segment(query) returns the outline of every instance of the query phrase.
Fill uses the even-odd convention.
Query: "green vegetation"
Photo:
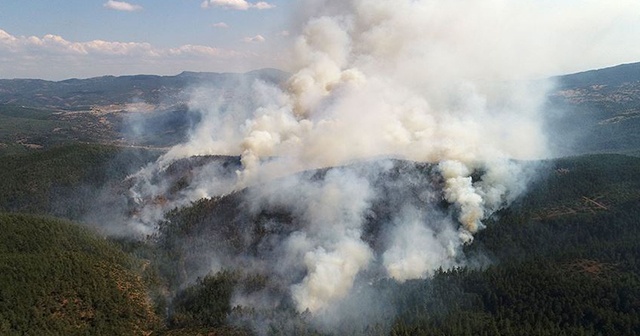
[[[592,155],[543,162],[542,177],[531,188],[531,192],[510,208],[499,213],[465,250],[472,264],[485,265],[438,272],[433,279],[411,281],[401,284],[385,280],[373,284],[398,314],[388,320],[379,319],[379,324],[338,331],[334,334],[377,335],[591,335],[635,334],[640,330],[640,207],[640,158],[617,155]],[[224,248],[232,250],[238,247],[240,233],[256,228],[238,226],[239,222],[231,221],[218,232],[207,231],[206,224],[215,216],[225,216],[234,212],[234,196],[216,200],[203,200],[192,207],[173,213],[159,246],[171,262],[170,272],[163,273],[170,278],[189,270],[189,259],[178,246],[180,239],[196,243],[195,237],[202,235],[212,237]],[[181,299],[174,302],[173,318],[179,326],[196,334],[220,325],[219,318],[209,322],[201,316],[218,316],[223,312],[238,321],[264,318],[265,313],[231,307],[225,290],[233,282],[228,273],[222,273],[198,282],[178,295]],[[270,335],[321,335],[303,314],[286,309],[268,314]],[[255,282],[256,276],[236,277],[234,288],[247,288],[251,282],[259,290],[265,288],[267,282]],[[267,216],[281,216],[281,222],[286,222],[282,214],[274,213]]]
[[[554,78],[556,85],[556,91],[549,96],[550,102],[547,107],[547,131],[552,134],[551,139],[557,142],[554,145],[561,155],[572,155],[592,153],[618,153],[630,155],[638,155],[640,140],[640,63],[633,63],[614,67],[558,77]]]
[[[184,99],[185,88],[201,86],[236,87],[244,81],[249,82],[257,78],[265,81],[277,83],[283,82],[289,75],[279,70],[273,69],[261,69],[244,74],[222,73],[185,72],[175,76],[138,75],[128,76],[106,76],[83,79],[69,79],[55,82],[43,80],[25,79],[0,79],[0,104],[11,104],[23,106],[40,107],[70,110],[87,110],[94,106],[100,105],[125,104],[134,101],[142,101],[154,104],[164,103],[174,100]]]
[[[242,208],[242,192],[196,202],[190,207],[171,211],[159,234],[146,241],[104,239],[76,224],[36,214],[79,220],[91,212],[105,222],[127,210],[125,177],[161,154],[155,151],[85,143],[133,143],[152,146],[168,146],[183,138],[195,121],[185,108],[184,87],[206,83],[221,91],[239,87],[246,76],[280,83],[288,75],[271,69],[244,75],[185,73],[175,76],[123,76],[52,82],[36,80],[0,80],[0,335],[251,335],[251,324],[258,321],[265,335],[632,335],[640,333],[640,158],[621,155],[586,155],[543,162],[539,178],[526,196],[496,215],[465,249],[470,267],[437,272],[433,279],[402,282],[376,280],[370,284],[392,312],[349,311],[349,318],[377,321],[370,325],[357,324],[347,318],[335,331],[318,330],[308,313],[297,313],[276,280],[256,270],[236,270],[203,275],[199,252],[219,249],[229,254],[251,253],[259,248],[259,240],[267,235],[286,236],[296,230],[296,219],[284,209],[270,209],[254,215]],[[549,99],[547,128],[557,142],[553,144],[561,154],[618,153],[640,156],[640,63],[557,78],[557,90]],[[267,312],[248,307],[233,307],[231,299],[237,291],[248,294],[261,291],[284,298],[277,309]],[[202,162],[187,159],[166,171],[177,193],[188,181],[190,169],[210,159],[201,158]],[[386,215],[401,205],[386,203],[374,208],[373,228],[364,239],[374,246],[377,232]],[[134,100],[153,104],[158,111],[126,116],[121,109]],[[428,166],[396,174],[427,174]],[[268,223],[290,223],[275,228]],[[222,225],[208,225],[216,219]]]
[[[116,77],[108,76],[85,79],[70,79],[56,82],[30,79],[0,79],[0,156],[28,152],[58,145],[81,142],[159,147],[171,146],[183,141],[190,128],[198,117],[197,113],[189,113],[185,103],[189,100],[189,87],[211,87],[220,92],[247,91],[247,85],[258,79],[279,84],[289,76],[285,73],[274,69],[264,69],[243,74],[194,73],[186,72],[176,76],[137,75]],[[147,113],[136,113],[137,108],[131,108],[130,103],[139,103],[154,110]]]
[[[589,335],[634,334],[640,330],[640,158],[618,155],[590,155],[543,162],[539,178],[526,196],[488,222],[488,228],[478,233],[475,242],[464,249],[472,267],[438,272],[432,279],[409,281],[401,284],[382,279],[371,284],[396,314],[381,316],[374,325],[343,326],[332,334],[377,335]],[[241,194],[232,194],[222,198],[198,201],[190,207],[172,212],[160,235],[147,242],[120,240],[114,245],[75,225],[58,220],[22,215],[0,214],[0,334],[143,334],[151,331],[159,335],[250,335],[249,322],[261,318],[269,335],[331,335],[315,328],[308,315],[297,313],[288,302],[272,313],[232,306],[231,297],[234,292],[277,291],[268,277],[251,270],[209,274],[182,288],[196,264],[188,250],[213,244],[232,252],[256,247],[243,239],[245,231],[261,235],[260,224],[276,217],[279,222],[293,222],[292,215],[277,209],[270,213],[236,216]],[[95,187],[117,188],[122,178],[157,154],[95,145],[74,145],[23,155],[6,156],[0,162],[0,206],[6,211],[52,213],[73,218],[95,203]],[[74,192],[81,197],[74,211],[57,212],[55,204],[67,203]],[[221,226],[204,225],[218,216],[234,219]],[[351,313],[371,316],[369,311]],[[285,232],[296,227],[281,227]]]
[[[33,141],[33,137],[38,137],[42,134],[49,133],[53,133],[53,130],[62,129],[69,126],[64,122],[51,119],[50,115],[41,110],[4,105],[0,105],[0,154],[13,154],[22,152],[26,152],[29,148],[34,149],[41,148],[37,141]],[[50,141],[55,142],[55,138]]]
[[[160,320],[154,314],[143,283],[137,271],[141,266],[113,245],[72,223],[41,217],[11,214],[0,214],[0,311],[0,335],[97,335],[144,335],[157,328]]]
[[[499,214],[499,218],[478,234],[476,242],[468,248],[467,255],[488,255],[497,263],[483,270],[462,269],[438,274],[433,281],[433,286],[438,286],[437,296],[444,295],[452,308],[445,317],[429,318],[430,312],[420,308],[430,301],[429,296],[413,292],[410,297],[428,297],[422,301],[410,303],[404,308],[405,314],[394,327],[394,334],[429,335],[591,335],[636,334],[640,328],[640,228],[638,221],[640,214],[640,159],[616,155],[594,155],[582,157],[557,160],[549,164],[551,174],[536,184],[530,193],[514,207]]]
[[[89,112],[79,113],[74,113],[62,110],[43,108],[35,108],[12,105],[0,105],[0,156],[30,152],[59,145],[80,142],[110,142],[117,137],[112,125],[120,122],[112,116],[102,116],[94,115]]]
[[[75,144],[44,151],[18,155],[5,156],[0,159],[0,211],[48,214],[71,219],[79,219],[89,209],[95,206],[96,196],[101,188],[117,188],[123,179],[157,156],[160,153],[136,149],[125,149],[101,145]]]
[[[403,313],[393,328],[392,335],[630,335],[640,330],[640,229],[638,222],[640,214],[640,159],[618,155],[593,155],[583,157],[563,159],[548,163],[549,175],[535,185],[529,194],[514,207],[501,213],[486,229],[477,235],[476,242],[467,249],[467,255],[489,255],[495,264],[483,270],[463,269],[439,273],[423,290],[411,291],[406,295],[407,301],[402,307]],[[447,315],[437,316],[423,307],[429,307],[436,297],[446,303]]]
[[[170,325],[175,328],[199,326],[214,327],[219,327],[224,325],[228,314],[231,308],[230,301],[234,288],[237,283],[237,276],[229,272],[221,272],[213,276],[208,276],[199,280],[193,285],[178,293],[173,302],[174,307],[171,316]]]

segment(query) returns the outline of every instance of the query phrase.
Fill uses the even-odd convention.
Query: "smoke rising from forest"
[[[540,73],[539,63],[553,63],[556,38],[550,38],[561,23],[534,2],[490,1],[382,0],[301,0],[299,32],[292,49],[293,72],[282,86],[257,80],[236,89],[232,100],[204,90],[193,91],[190,108],[202,112],[202,121],[194,128],[189,141],[176,147],[136,175],[137,182],[131,189],[132,196],[143,205],[132,224],[142,233],[153,232],[167,210],[204,198],[223,196],[247,187],[244,200],[251,212],[269,208],[287,209],[298,222],[298,229],[277,242],[269,257],[255,258],[254,263],[279,276],[298,310],[327,315],[352,295],[354,287],[366,285],[364,273],[404,281],[429,277],[438,269],[465,265],[462,247],[473,241],[473,235],[484,227],[483,221],[522,195],[534,174],[521,162],[548,156],[541,109],[551,82],[519,80]],[[216,162],[196,169],[190,186],[168,202],[145,202],[167,193],[169,185],[153,177],[178,158],[209,155],[240,155],[241,168],[229,175]],[[433,164],[431,173],[420,176],[410,174],[384,182],[384,176],[394,169],[391,158]],[[376,245],[364,239],[368,219],[383,220],[373,205],[382,198],[394,199],[395,208],[387,210],[384,227]],[[238,296],[234,300],[240,304],[265,304],[271,300]],[[388,191],[412,190],[424,186],[409,199]],[[300,172],[324,168],[327,172],[320,179]],[[232,269],[234,259],[225,257],[216,264]],[[451,206],[445,209],[437,205],[444,201]],[[297,277],[286,277],[288,273],[301,274]]]

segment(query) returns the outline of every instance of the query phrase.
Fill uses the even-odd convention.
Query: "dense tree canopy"
[[[108,241],[79,226],[56,219],[14,214],[0,214],[0,334],[142,334],[151,331],[161,335],[251,335],[251,321],[260,318],[266,321],[261,332],[271,335],[524,335],[605,335],[640,334],[640,158],[618,155],[594,155],[541,162],[538,177],[525,196],[487,222],[487,226],[464,251],[470,266],[437,272],[433,278],[399,283],[383,278],[371,284],[388,302],[395,314],[370,325],[347,324],[336,331],[319,330],[307,313],[299,313],[290,305],[284,304],[280,310],[265,312],[231,305],[234,291],[272,290],[268,276],[249,270],[229,270],[197,277],[187,250],[206,245],[215,237],[217,245],[232,252],[256,247],[244,238],[247,231],[258,239],[269,232],[263,224],[276,217],[281,223],[293,222],[293,215],[281,209],[244,216],[241,221],[227,221],[214,228],[207,224],[214,216],[237,216],[238,194],[198,202],[170,213],[159,234],[146,241],[125,240]],[[120,152],[110,147],[79,145],[26,155],[10,156],[0,162],[0,207],[6,211],[30,211],[74,218],[96,200],[86,196],[74,211],[56,212],[52,195],[68,196],[86,189],[86,185],[117,187],[132,166],[123,162],[143,162],[155,154]],[[293,230],[291,226],[268,230]],[[373,312],[350,312],[370,316]],[[393,208],[380,206],[379,211]]]

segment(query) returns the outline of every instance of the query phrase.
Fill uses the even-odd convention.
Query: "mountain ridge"
[[[559,87],[566,87],[577,86],[579,87],[600,84],[613,85],[619,85],[626,82],[635,82],[640,81],[640,62],[636,62],[632,63],[628,63],[596,69],[550,77],[559,81]]]
[[[184,71],[179,74],[168,76],[144,74],[117,76],[108,75],[83,79],[71,78],[59,81],[53,81],[38,79],[0,79],[0,105],[12,104],[21,106],[66,109],[87,109],[94,105],[121,104],[137,100],[155,104],[159,104],[167,98],[178,98],[181,92],[190,86],[204,85],[212,83],[217,85],[228,84],[232,85],[247,79],[260,79],[271,82],[279,82],[284,80],[289,74],[276,69],[266,68],[243,73],[192,72]]]
[[[184,141],[191,127],[199,122],[199,111],[190,108],[191,95],[196,88],[203,88],[213,95],[226,100],[236,99],[243,100],[251,89],[250,85],[257,79],[276,84],[284,83],[291,75],[278,69],[266,68],[243,73],[220,73],[184,71],[173,76],[146,75],[106,76],[83,79],[72,78],[57,82],[37,79],[0,79],[0,155],[34,149],[71,141],[96,142],[106,144],[142,146],[166,148]],[[640,62],[552,77],[555,86],[550,93],[542,115],[552,142],[550,146],[554,156],[615,152],[640,156]]]

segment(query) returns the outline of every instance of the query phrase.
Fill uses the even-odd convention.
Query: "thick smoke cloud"
[[[187,143],[176,147],[137,175],[139,183],[131,189],[142,206],[136,224],[144,232],[152,231],[164,212],[176,206],[184,206],[199,198],[221,196],[244,189],[248,212],[271,208],[288,209],[297,221],[295,230],[279,240],[268,256],[253,261],[281,279],[297,309],[327,316],[352,295],[354,288],[366,285],[365,276],[392,278],[399,282],[428,277],[438,269],[464,265],[463,246],[473,241],[473,235],[484,227],[483,221],[522,195],[532,175],[522,161],[548,156],[542,124],[542,107],[550,84],[543,81],[525,82],[518,79],[538,74],[541,69],[534,64],[553,61],[552,47],[545,38],[559,26],[545,25],[553,22],[536,2],[487,1],[381,0],[303,0],[299,32],[292,55],[295,69],[287,82],[279,86],[262,81],[247,83],[227,100],[202,90],[194,91],[191,108],[202,112],[202,120]],[[162,205],[142,201],[166,194],[169,187],[152,177],[178,159],[207,154],[239,155],[241,167],[231,176],[214,164],[199,168],[188,189]],[[421,175],[409,174],[384,180],[397,167],[394,159],[434,164],[432,171]],[[371,221],[383,222],[375,242],[363,238]],[[376,206],[383,198],[394,206],[383,215]],[[327,169],[321,178],[300,172],[322,168]],[[238,294],[236,302],[247,304],[261,301]],[[439,204],[444,201],[451,206],[442,208]],[[405,191],[415,190],[410,199]]]

